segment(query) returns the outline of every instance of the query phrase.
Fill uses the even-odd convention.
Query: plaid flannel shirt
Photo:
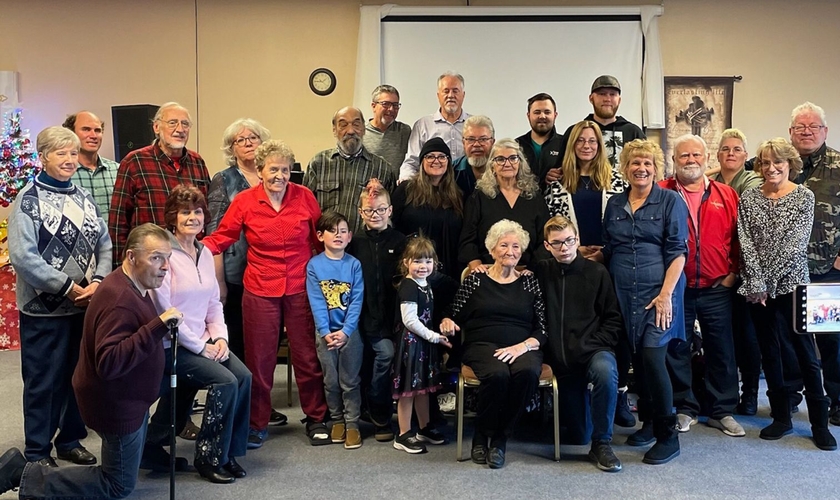
[[[111,200],[119,164],[112,160],[104,158],[99,154],[96,168],[92,171],[78,163],[77,169],[71,179],[74,184],[83,188],[91,194],[100,211],[100,215],[107,224],[109,217]]]
[[[152,145],[130,152],[120,164],[111,202],[111,210],[109,220],[109,231],[113,244],[114,267],[122,262],[122,255],[129,232],[136,226],[149,222],[160,225],[164,225],[164,207],[171,190],[180,184],[191,184],[199,188],[206,197],[210,180],[209,173],[204,161],[197,152],[186,150],[184,155],[177,160],[169,157],[158,147],[157,141]]]

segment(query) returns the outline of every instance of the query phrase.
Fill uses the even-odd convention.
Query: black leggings
[[[667,345],[659,347],[646,347],[638,348],[634,354],[633,362],[639,394],[638,412],[641,421],[651,421],[653,417],[664,417],[673,415],[673,390],[666,363]]]

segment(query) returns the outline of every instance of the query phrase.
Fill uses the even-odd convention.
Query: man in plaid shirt
[[[171,190],[179,184],[190,184],[198,187],[206,197],[210,180],[209,174],[204,161],[198,153],[186,149],[192,123],[188,110],[174,101],[161,106],[154,117],[152,125],[156,138],[152,145],[130,152],[120,164],[111,201],[111,211],[109,219],[109,230],[113,245],[114,266],[119,266],[127,237],[132,228],[144,223],[164,224],[164,206]]]
[[[104,158],[97,153],[101,147],[104,128],[104,123],[93,113],[86,111],[80,111],[67,117],[62,126],[72,131],[79,137],[81,144],[77,170],[71,179],[73,183],[84,188],[92,195],[100,211],[100,215],[107,223],[109,216],[111,199],[119,164],[112,160]]]

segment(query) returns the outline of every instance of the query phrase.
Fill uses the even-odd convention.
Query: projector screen
[[[642,80],[643,34],[639,15],[474,15],[414,15],[410,16],[388,15],[381,19],[381,82],[395,86],[400,92],[402,105],[399,120],[411,125],[421,116],[433,113],[439,106],[436,97],[436,79],[447,70],[459,73],[465,77],[464,109],[471,114],[485,114],[493,120],[497,138],[518,136],[530,130],[526,115],[528,98],[539,92],[547,92],[555,98],[558,114],[556,125],[560,133],[592,112],[588,97],[593,80],[604,73],[618,77],[622,87],[620,114],[633,123],[642,125]]]

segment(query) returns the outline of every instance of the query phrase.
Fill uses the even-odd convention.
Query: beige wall
[[[146,0],[142,2],[97,0],[29,1],[0,0],[0,70],[19,71],[21,96],[25,108],[24,123],[34,135],[45,126],[61,122],[67,113],[88,108],[110,122],[110,105],[178,100],[191,109],[197,122],[189,144],[204,156],[212,173],[223,167],[219,147],[224,128],[237,117],[249,116],[259,120],[293,147],[303,165],[315,152],[333,144],[329,120],[336,109],[352,102],[359,17],[359,0],[238,0]],[[831,123],[840,119],[840,102],[835,91],[840,71],[840,31],[835,28],[840,16],[840,2],[821,0],[666,0],[660,26],[665,75],[744,76],[735,88],[733,123],[745,131],[753,147],[759,140],[786,133],[789,112],[795,104],[810,99],[826,108]],[[320,66],[330,67],[337,74],[338,88],[328,97],[317,97],[308,90],[308,73]],[[461,0],[397,1],[404,5],[465,5]],[[580,0],[528,1],[527,5],[576,5]],[[518,1],[472,0],[474,6],[511,5]],[[631,5],[656,1],[602,0],[601,5]],[[109,129],[102,151],[108,157],[114,153]],[[839,145],[840,124],[828,143]],[[561,112],[560,127],[571,121]],[[452,52],[453,67],[457,68],[458,52]],[[385,1],[362,0],[363,4],[379,4]],[[585,52],[585,45],[568,49]]]

